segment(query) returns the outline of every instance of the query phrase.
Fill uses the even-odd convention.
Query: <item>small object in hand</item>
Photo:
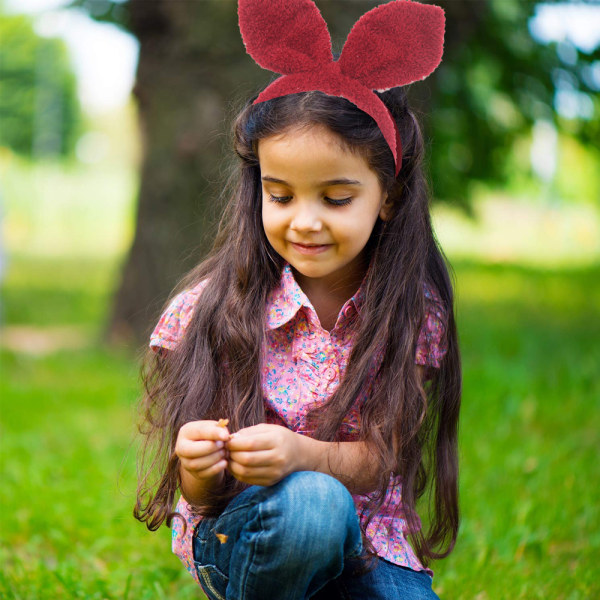
[[[216,536],[222,545],[226,543],[228,539],[228,535],[227,535],[220,533],[215,533]]]
[[[225,428],[229,423],[229,419],[219,419],[218,423],[217,424],[218,427],[222,427]]]

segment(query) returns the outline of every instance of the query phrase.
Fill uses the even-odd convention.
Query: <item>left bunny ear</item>
[[[343,74],[359,81],[369,89],[382,91],[423,79],[436,69],[442,59],[445,22],[444,11],[438,6],[421,4],[407,0],[396,0],[375,8],[363,15],[355,24],[349,34],[338,62],[339,67]]]
[[[325,22],[319,10],[312,0],[239,0],[238,7],[240,31],[247,51],[261,67],[284,75],[317,69],[332,62],[331,39]]]

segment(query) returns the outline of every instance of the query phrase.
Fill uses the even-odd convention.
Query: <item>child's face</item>
[[[384,202],[386,198],[375,172],[371,170],[364,158],[341,147],[338,137],[323,126],[314,126],[307,129],[293,131],[259,140],[258,147],[263,192],[262,217],[265,233],[272,246],[294,269],[307,278],[323,280],[329,284],[363,277],[365,268],[363,252],[378,217],[385,218],[386,208]]]

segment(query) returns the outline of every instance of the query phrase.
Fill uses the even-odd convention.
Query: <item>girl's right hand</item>
[[[217,421],[201,420],[186,423],[179,430],[175,448],[175,452],[180,460],[181,468],[199,481],[204,481],[213,479],[227,468],[227,452],[224,447],[230,436],[227,427],[217,426]]]

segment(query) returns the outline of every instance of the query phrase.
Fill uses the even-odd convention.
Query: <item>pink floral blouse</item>
[[[363,299],[362,287],[343,306],[333,329],[329,332],[323,329],[311,303],[294,279],[290,265],[283,268],[280,284],[269,296],[266,314],[267,344],[262,372],[263,391],[266,405],[267,421],[282,424],[301,434],[310,434],[306,418],[310,409],[325,402],[337,388],[344,373],[354,341],[356,330],[351,324],[354,313],[359,312]],[[422,566],[405,537],[407,525],[402,513],[402,497],[399,479],[393,477],[382,507],[369,524],[366,533],[379,556],[393,563],[433,575],[433,571]],[[191,318],[196,301],[205,285],[201,284],[176,296],[163,314],[151,336],[150,345],[156,352],[161,348],[173,349],[182,337]],[[428,303],[430,307],[418,340],[415,360],[417,364],[438,368],[446,350],[444,343],[444,315],[433,307],[436,303]],[[172,540],[173,552],[178,556],[199,584],[193,558],[193,532],[201,517],[192,514],[188,503],[181,496],[176,509],[186,521],[185,533],[181,519],[173,519]],[[360,397],[342,423],[342,439],[349,440],[356,438],[360,427]],[[365,496],[353,495],[359,517],[368,501]],[[436,299],[429,289],[425,289],[425,295],[430,299]]]

